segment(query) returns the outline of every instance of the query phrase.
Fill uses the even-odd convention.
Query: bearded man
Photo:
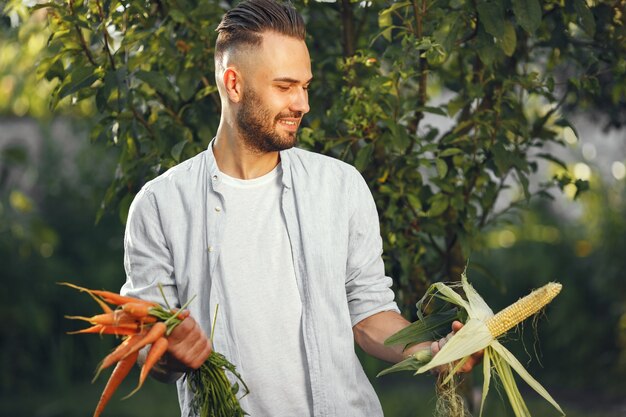
[[[182,416],[190,416],[191,393],[181,376],[183,371],[199,368],[214,348],[235,364],[251,391],[242,401],[242,408],[254,416],[383,416],[380,403],[355,354],[355,341],[365,352],[395,364],[414,351],[383,346],[384,339],[408,325],[395,304],[391,278],[385,277],[376,205],[365,182],[356,169],[340,161],[296,148],[298,128],[309,109],[308,89],[313,77],[303,21],[292,5],[270,0],[246,0],[226,13],[219,25],[215,53],[216,81],[221,99],[220,125],[207,150],[173,168],[147,184],[136,197],[130,209],[125,238],[125,266],[128,278],[122,293],[160,302],[159,283],[171,305],[180,306],[195,295],[197,299],[189,305],[190,316],[171,333],[168,355],[152,375],[163,380],[177,380]],[[215,329],[210,329],[217,304],[220,308]],[[475,363],[474,358],[463,366],[468,371]],[[434,354],[440,345],[433,341]],[[214,341],[205,336],[214,332]]]

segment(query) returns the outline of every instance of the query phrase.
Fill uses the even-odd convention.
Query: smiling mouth
[[[294,130],[298,128],[300,120],[286,119],[278,119],[278,124],[290,130]]]

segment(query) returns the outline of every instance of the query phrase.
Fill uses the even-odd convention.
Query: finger
[[[479,363],[480,363],[484,354],[484,351],[480,351],[475,353],[468,357],[466,361],[462,367],[461,366],[460,372],[471,372],[474,367],[475,366]]]
[[[470,357],[461,367],[459,371],[459,372],[463,373],[466,373],[471,372],[475,364],[475,361]]]
[[[182,341],[187,337],[194,332],[197,325],[195,321],[192,317],[188,317],[178,324],[171,333],[169,337],[170,343],[176,344]]]
[[[211,345],[208,339],[202,339],[197,341],[193,348],[185,352],[184,363],[190,368],[194,369],[198,369],[207,359],[210,355],[212,351]]]
[[[440,349],[439,345],[439,341],[433,341],[430,347],[432,356],[434,356],[438,353]]]
[[[189,331],[185,333],[183,338],[172,344],[169,351],[172,356],[179,362],[185,366],[194,369],[199,368],[206,360],[212,351],[212,344],[198,324],[192,320],[193,325],[191,325]]]
[[[454,320],[452,324],[452,329],[453,333],[458,332],[463,326],[463,325],[460,321]]]

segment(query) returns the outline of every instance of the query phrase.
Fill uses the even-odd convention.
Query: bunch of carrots
[[[123,337],[122,342],[102,360],[96,371],[95,380],[103,370],[116,364],[92,416],[99,417],[110,399],[136,363],[140,349],[150,345],[145,361],[141,368],[138,385],[126,398],[137,392],[145,381],[150,371],[168,350],[168,337],[175,327],[183,321],[190,313],[184,307],[177,309],[165,308],[158,304],[108,291],[88,289],[66,282],[59,283],[87,293],[101,306],[103,313],[91,317],[75,316],[66,316],[67,318],[87,321],[92,326],[68,334],[110,334]],[[186,374],[190,387],[194,393],[193,408],[202,417],[237,417],[245,415],[236,396],[240,388],[237,382],[232,387],[225,374],[226,370],[230,371],[243,386],[247,394],[248,389],[233,365],[222,355],[217,352],[213,352],[200,368]]]

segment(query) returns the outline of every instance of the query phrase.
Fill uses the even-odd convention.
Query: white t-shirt
[[[243,180],[230,177],[222,173],[225,223],[224,238],[217,267],[221,269],[225,298],[229,304],[220,307],[228,315],[233,326],[234,338],[241,362],[235,364],[251,392],[241,400],[242,408],[253,417],[308,416],[312,414],[312,397],[307,369],[301,320],[302,304],[296,281],[290,243],[281,206],[282,183],[280,163],[276,168],[264,176],[250,180]]]

